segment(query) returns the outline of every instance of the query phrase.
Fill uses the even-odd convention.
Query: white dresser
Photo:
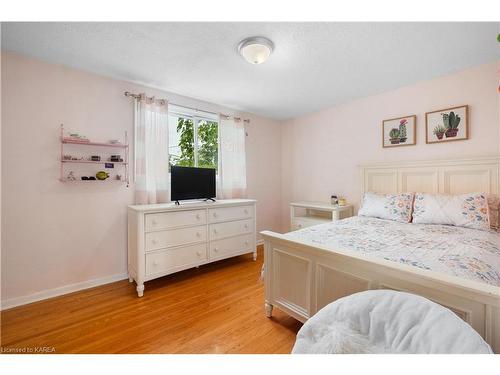
[[[188,202],[177,205],[173,203],[146,205],[134,205],[128,206],[128,266],[129,282],[136,281],[138,297],[143,296],[144,288],[144,282],[176,272],[226,258],[252,252],[255,261],[257,256],[256,247],[256,201],[247,199],[232,199],[213,202]]]

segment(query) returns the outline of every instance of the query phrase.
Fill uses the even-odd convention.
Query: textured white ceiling
[[[176,23],[2,23],[2,48],[14,51],[47,61],[66,65],[113,77],[137,82],[233,108],[277,119],[292,118],[356,98],[374,94],[453,72],[467,67],[500,59],[500,45],[495,39],[500,30],[500,23]],[[275,43],[275,51],[267,62],[260,65],[251,65],[238,55],[236,49],[239,42],[248,36],[266,36]]]

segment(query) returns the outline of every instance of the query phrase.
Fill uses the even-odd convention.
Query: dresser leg
[[[138,284],[136,288],[136,289],[138,296],[138,297],[142,297],[144,293],[144,284]]]
[[[265,311],[266,317],[270,318],[272,317],[273,305],[267,302],[265,302]]]
[[[257,251],[253,252],[253,261],[256,261],[257,259]]]
[[[134,281],[132,276],[129,275],[128,279],[131,284],[133,281]]]

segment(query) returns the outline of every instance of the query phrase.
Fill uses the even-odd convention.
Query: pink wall
[[[282,127],[282,230],[287,231],[289,227],[289,202],[296,200],[328,201],[332,192],[342,195],[358,206],[361,191],[358,165],[363,163],[406,160],[419,160],[500,154],[500,102],[497,90],[499,82],[499,63],[493,63],[476,67],[451,75],[405,87],[378,95],[357,100],[285,122]],[[425,112],[468,103],[470,111],[470,140],[443,144],[425,144]],[[386,149],[381,148],[381,120],[412,114],[417,114],[417,146]]]
[[[15,304],[107,281],[123,278],[126,271],[126,205],[132,203],[133,187],[80,185],[70,186],[58,182],[59,164],[58,127],[60,123],[96,139],[111,139],[133,130],[133,114],[131,101],[123,96],[123,91],[145,92],[167,98],[174,103],[216,112],[235,113],[230,109],[153,89],[23,57],[2,51],[2,151],[2,228],[1,280],[2,301]],[[282,123],[248,114],[251,121],[247,128],[247,166],[248,196],[258,200],[258,229],[288,230],[289,202],[298,199],[327,201],[332,192],[344,195],[357,206],[360,194],[360,183],[357,165],[368,162],[492,155],[500,153],[500,98],[497,92],[499,64],[490,64],[469,69],[455,74],[354,101]],[[424,136],[424,115],[426,111],[462,104],[470,105],[470,141],[426,146]],[[387,149],[381,149],[381,120],[408,114],[417,114],[417,146]]]
[[[83,133],[91,138],[104,140],[122,137],[125,130],[131,135],[133,131],[133,110],[131,100],[123,95],[123,91],[144,92],[167,98],[174,103],[211,111],[218,111],[231,114],[234,110],[121,81],[106,78],[81,71],[39,61],[2,51],[2,182],[2,301],[9,305],[68,291],[80,286],[123,278],[126,271],[126,205],[133,203],[133,185],[129,188],[118,185],[70,185],[59,182],[59,154],[58,131],[61,123],[72,130]],[[248,196],[258,200],[258,229],[280,229],[279,207],[280,198],[280,126],[279,122],[252,115],[244,116],[252,119],[248,127],[247,150]]]

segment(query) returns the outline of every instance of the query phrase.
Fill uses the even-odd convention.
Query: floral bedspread
[[[441,225],[404,223],[367,217],[358,216],[334,222],[319,225],[288,233],[286,237],[323,245],[333,250],[340,249],[358,251],[363,254],[455,276],[485,283],[496,286],[500,286],[500,233],[496,232]]]

